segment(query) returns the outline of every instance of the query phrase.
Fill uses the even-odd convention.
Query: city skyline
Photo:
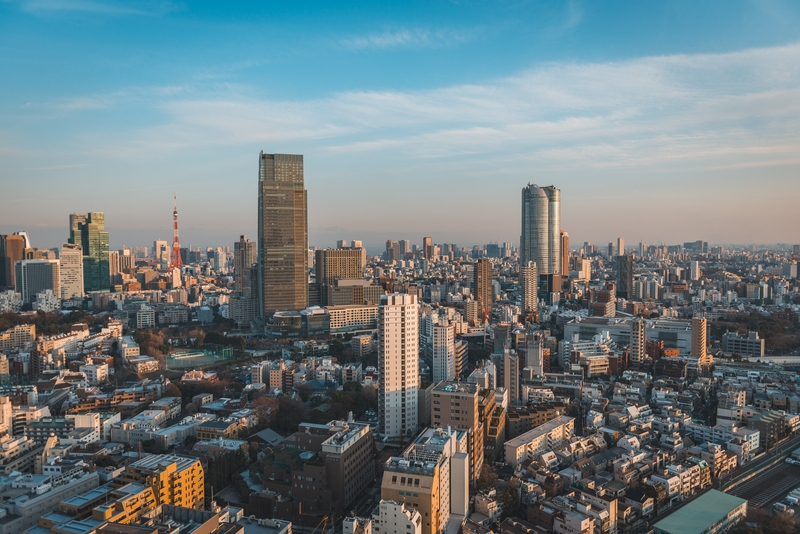
[[[70,212],[106,212],[112,249],[169,238],[172,192],[181,195],[181,241],[195,246],[230,245],[242,234],[256,235],[256,209],[234,209],[254,194],[252,157],[257,152],[305,154],[310,245],[331,246],[338,239],[360,239],[373,251],[388,239],[432,237],[439,243],[517,242],[519,222],[515,200],[524,183],[556,184],[571,201],[563,206],[562,224],[575,246],[583,242],[605,243],[623,234],[630,243],[677,243],[701,238],[714,243],[793,243],[792,202],[800,194],[796,103],[800,92],[800,10],[792,3],[703,5],[684,3],[636,8],[620,2],[601,9],[579,2],[502,6],[488,11],[473,5],[367,9],[356,18],[348,9],[304,13],[292,8],[218,12],[206,6],[147,3],[135,8],[111,2],[65,3],[13,2],[0,4],[4,70],[15,74],[0,90],[0,143],[4,196],[13,200],[0,212],[0,233],[27,230],[38,247],[57,247],[67,239],[62,219]],[[243,31],[243,43],[218,48],[231,31]],[[595,221],[592,213],[602,206],[610,215]],[[152,43],[143,43],[151,25],[156,32]],[[644,35],[639,28],[660,28],[658,35]],[[415,217],[402,216],[413,205]]]

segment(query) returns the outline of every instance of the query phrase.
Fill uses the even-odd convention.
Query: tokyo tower
[[[178,216],[176,196],[174,194],[174,204],[173,219],[174,233],[172,249],[169,266],[169,270],[179,268],[183,265],[180,252],[180,244],[178,228]]]

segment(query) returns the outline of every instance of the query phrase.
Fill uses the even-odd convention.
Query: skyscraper
[[[104,230],[104,212],[91,212],[87,214],[80,214],[74,213],[70,215],[70,232],[69,243],[81,246],[83,252],[84,286],[85,291],[108,291],[110,287],[109,244],[109,234]]]
[[[519,279],[521,299],[521,306],[525,321],[529,322],[534,320],[538,309],[538,290],[539,278],[537,265],[532,262],[528,262],[520,267],[520,275]]]
[[[62,247],[59,257],[60,267],[60,280],[61,292],[59,296],[62,299],[69,299],[73,297],[82,297],[84,293],[83,253],[80,246],[66,243]]]
[[[60,285],[59,260],[22,260],[15,263],[15,291],[21,294],[23,301],[28,303],[34,302],[38,293],[50,289],[56,296],[60,296]]]
[[[424,259],[431,260],[433,257],[433,246],[432,237],[424,237],[423,240],[422,251]]]
[[[620,237],[618,238],[617,239],[616,246],[617,254],[621,256],[625,254],[625,242],[624,238]]]
[[[304,187],[303,155],[266,154],[262,151],[259,155],[258,232],[259,294],[261,314],[265,318],[280,310],[303,310],[308,305],[308,268],[307,193]]]
[[[251,283],[253,278],[252,273],[253,265],[257,263],[257,253],[256,244],[248,239],[246,235],[240,235],[240,240],[234,243],[234,279],[236,292],[245,297],[250,298],[255,296]]]
[[[618,298],[633,299],[633,256],[625,254],[616,257],[616,265],[617,277],[616,294]]]
[[[316,280],[318,284],[323,285],[332,284],[338,280],[348,280],[363,279],[365,266],[365,252],[363,248],[339,248],[335,249],[321,249],[315,251],[315,262]]]
[[[159,266],[161,269],[165,269],[168,267],[170,260],[170,249],[168,244],[166,240],[154,240],[154,250],[153,254],[154,258],[159,261]]]
[[[418,424],[418,396],[420,383],[419,368],[419,306],[416,296],[396,293],[382,296],[378,312],[378,368],[380,376],[378,395],[379,423],[379,434],[385,438],[394,439],[411,436],[416,432]]]
[[[0,288],[5,287],[15,288],[15,263],[23,259],[26,246],[26,236],[16,234],[14,235],[0,235]]]
[[[489,259],[479,259],[474,266],[473,277],[473,289],[476,300],[480,309],[481,319],[482,323],[484,315],[491,314],[492,306],[492,265]]]
[[[521,265],[531,261],[536,262],[541,274],[559,273],[561,269],[560,190],[553,186],[541,187],[534,184],[528,184],[522,191],[522,214],[520,248],[520,259]]]
[[[567,276],[569,272],[569,234],[565,231],[560,232],[561,236],[561,240],[560,244],[561,248],[561,255],[560,268],[559,273],[563,276]]]

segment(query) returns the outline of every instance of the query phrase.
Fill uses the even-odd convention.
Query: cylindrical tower
[[[522,212],[520,250],[520,265],[525,265],[529,262],[535,262],[540,268],[540,272],[546,272],[550,264],[550,253],[548,240],[550,211],[548,197],[544,190],[536,185],[528,184],[522,191]]]

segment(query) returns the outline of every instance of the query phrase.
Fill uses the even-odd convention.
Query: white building
[[[378,370],[381,378],[379,385],[379,434],[386,439],[396,439],[402,436],[411,436],[416,432],[418,425],[418,398],[420,382],[419,367],[419,304],[415,295],[396,293],[382,296],[378,312]]]
[[[61,304],[59,296],[51,289],[46,289],[36,294],[35,302],[33,304],[33,308],[38,311],[48,313],[60,310]]]
[[[108,364],[87,364],[79,367],[79,371],[85,373],[87,381],[90,385],[98,385],[107,381],[108,377]]]
[[[376,509],[372,517],[372,529],[375,534],[421,534],[422,530],[422,518],[420,512],[404,503],[393,501],[382,500]]]
[[[68,243],[64,243],[59,255],[60,267],[60,279],[61,291],[59,296],[63,301],[75,297],[83,297],[84,291],[83,254],[81,246]]]

